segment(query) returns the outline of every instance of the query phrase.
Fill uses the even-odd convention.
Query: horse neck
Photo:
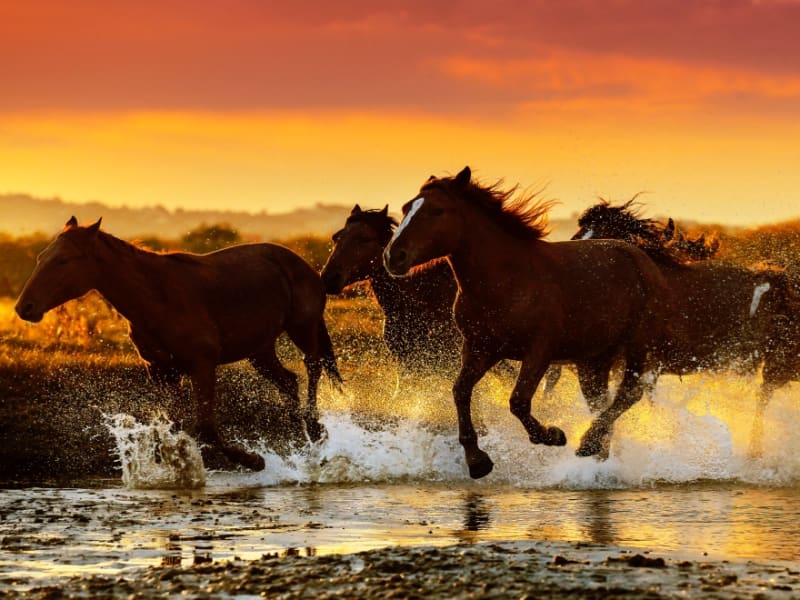
[[[397,312],[402,309],[404,302],[403,303],[404,290],[400,280],[391,277],[382,266],[376,269],[369,279],[374,294],[379,304],[387,316]]]
[[[465,219],[464,232],[456,248],[448,258],[461,292],[470,295],[478,295],[486,293],[496,296],[496,292],[487,289],[486,282],[496,280],[498,276],[503,277],[497,270],[502,268],[497,256],[514,257],[524,255],[529,259],[544,242],[537,240],[524,240],[512,235],[493,222],[482,215],[475,215],[481,221]],[[530,262],[526,259],[526,269],[529,269]],[[518,273],[509,273],[508,277],[514,277]],[[466,214],[478,211],[473,209]]]
[[[141,322],[151,314],[147,309],[148,304],[147,300],[152,296],[157,278],[159,255],[136,247],[124,241],[105,233],[104,240],[98,240],[97,256],[100,267],[100,277],[96,287],[97,291],[107,299],[116,310],[132,323]]]

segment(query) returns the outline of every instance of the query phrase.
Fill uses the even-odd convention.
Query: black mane
[[[577,222],[582,230],[595,229],[598,237],[619,239],[640,247],[653,257],[663,262],[678,263],[686,263],[708,259],[716,253],[719,248],[719,242],[715,235],[707,236],[703,234],[693,239],[687,237],[677,229],[673,220],[669,219],[666,225],[653,219],[641,217],[636,197],[616,207],[604,199],[584,211]]]

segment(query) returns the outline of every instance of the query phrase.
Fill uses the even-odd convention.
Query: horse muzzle
[[[44,313],[36,308],[33,302],[18,303],[15,306],[15,311],[20,318],[28,322],[37,323],[42,320]]]
[[[391,276],[396,277],[402,277],[406,275],[412,266],[411,259],[406,251],[402,249],[395,249],[390,245],[384,250],[383,257],[384,267]]]

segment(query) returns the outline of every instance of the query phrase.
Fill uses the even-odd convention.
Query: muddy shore
[[[793,598],[800,590],[800,570],[789,565],[742,562],[709,562],[680,560],[611,547],[549,542],[515,542],[443,547],[390,548],[345,555],[303,556],[292,553],[281,556],[266,556],[254,561],[232,561],[197,564],[187,568],[156,567],[117,577],[74,577],[62,585],[34,588],[24,592],[5,591],[0,597],[57,598],[140,598],[173,597],[213,598],[468,598],[704,598]]]

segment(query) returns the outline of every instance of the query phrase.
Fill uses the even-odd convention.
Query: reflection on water
[[[800,490],[793,488],[765,488],[716,483],[620,490],[529,490],[476,484],[462,490],[441,484],[353,486],[339,485],[241,489],[214,487],[213,475],[210,488],[185,494],[121,489],[49,489],[0,491],[0,589],[37,584],[76,574],[116,574],[138,566],[189,566],[214,561],[256,559],[265,555],[288,556],[355,552],[392,545],[442,545],[514,540],[566,541],[619,546],[693,558],[800,561]]]

